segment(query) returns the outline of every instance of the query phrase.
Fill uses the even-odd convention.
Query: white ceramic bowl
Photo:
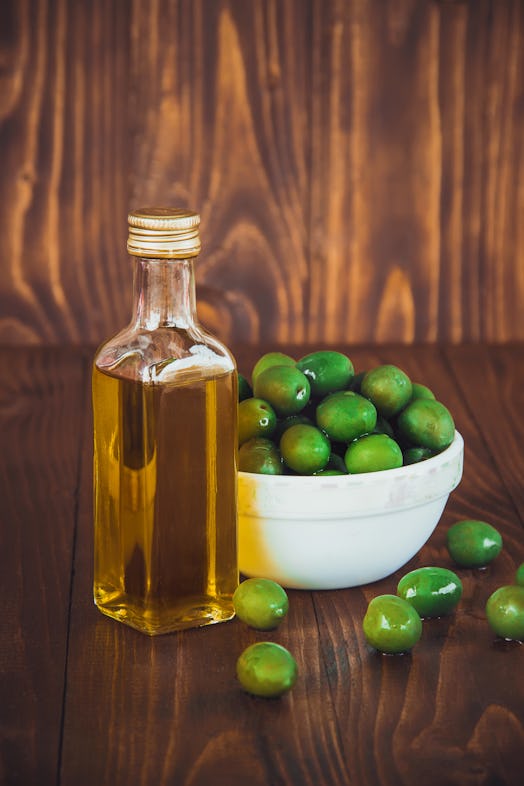
[[[463,465],[463,439],[457,431],[453,443],[443,452],[423,462],[387,471],[344,476],[274,476],[239,472],[239,565],[241,573],[248,576],[271,578],[287,588],[312,589],[332,589],[356,586],[379,580],[393,573],[413,557],[428,539],[438,523],[450,493],[461,481]]]

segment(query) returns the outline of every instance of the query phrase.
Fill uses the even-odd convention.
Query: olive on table
[[[240,445],[252,438],[257,437],[271,437],[275,429],[277,419],[274,411],[270,404],[262,399],[251,397],[239,403],[238,408],[238,441]]]
[[[509,585],[498,588],[489,598],[486,604],[486,613],[489,625],[497,635],[508,640],[524,641],[524,586],[516,585]]]
[[[517,569],[515,577],[515,581],[517,585],[524,586],[524,563],[521,563]]]
[[[402,452],[398,444],[386,434],[372,434],[363,436],[351,443],[348,447],[345,454],[345,462],[348,472],[352,474],[381,471],[401,467],[403,462]]]
[[[277,627],[285,617],[289,608],[288,596],[283,588],[277,583],[269,579],[261,578],[249,578],[242,582],[237,588],[233,595],[233,604],[236,615],[239,619],[251,627],[258,630],[271,630]]]
[[[420,616],[413,606],[405,600],[395,595],[386,594],[373,598],[369,604],[363,622],[363,629],[366,640],[372,647],[386,654],[395,654],[409,651],[419,640],[422,633],[422,624]]]
[[[255,377],[253,386],[254,396],[269,402],[279,417],[283,417],[299,413],[308,403],[310,396],[310,383],[306,376],[295,366],[288,366],[280,365],[267,368]]]
[[[486,522],[477,520],[462,520],[452,525],[447,532],[447,547],[450,555],[457,564],[464,567],[482,567],[488,564],[500,554],[503,544],[501,535],[493,526]]]
[[[296,661],[290,652],[282,646],[273,642],[258,642],[246,648],[237,660],[236,669],[237,677],[245,691],[256,696],[268,698],[280,696],[291,689],[296,681],[298,673]]]
[[[329,393],[345,389],[352,378],[354,374],[353,364],[347,356],[339,352],[326,350],[314,352],[305,356],[298,361],[296,365],[309,379],[312,396],[322,397]]]
[[[329,395],[320,402],[316,410],[316,423],[327,435],[332,440],[343,442],[349,442],[363,435],[373,431],[377,422],[377,411],[373,404],[361,395],[352,391],[340,391]]]
[[[397,594],[411,604],[421,617],[436,617],[448,614],[455,608],[462,595],[462,583],[458,576],[452,571],[444,568],[430,566],[416,569],[408,573],[401,578],[397,587]]]
[[[246,442],[239,448],[238,455],[238,470],[246,472],[273,475],[279,475],[283,474],[283,468],[281,456],[278,449],[271,440],[261,437],[255,437]]]
[[[412,395],[412,383],[408,376],[399,368],[391,364],[385,364],[372,369],[366,373],[361,384],[361,393],[373,403],[379,413],[387,418],[400,412],[410,400]]]
[[[330,442],[323,432],[315,426],[300,424],[291,427],[285,431],[280,441],[280,450],[284,463],[291,469],[300,474],[312,474],[325,468],[328,463],[331,452]]]

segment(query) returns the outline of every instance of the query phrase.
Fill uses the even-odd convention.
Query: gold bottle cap
[[[200,216],[193,211],[177,208],[158,208],[154,207],[137,209],[129,213],[128,218],[129,232],[127,244],[128,251],[131,255],[148,258],[188,258],[197,256],[201,248],[201,244],[199,232]]]

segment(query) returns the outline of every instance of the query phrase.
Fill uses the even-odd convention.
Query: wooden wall
[[[124,324],[129,316],[130,266],[125,250],[127,209],[145,204],[182,204],[201,210],[204,251],[197,267],[202,321],[226,340],[253,342],[505,341],[524,338],[524,4],[523,0],[153,0],[1,0],[0,15],[0,343],[95,343]]]

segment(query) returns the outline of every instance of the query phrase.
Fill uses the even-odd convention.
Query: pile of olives
[[[397,595],[386,594],[373,598],[369,604],[363,622],[363,629],[366,640],[371,646],[380,651],[389,654],[403,653],[411,649],[420,639],[422,632],[422,618],[438,617],[450,613],[460,600],[462,593],[462,582],[453,571],[439,567],[423,567],[412,571],[402,577],[397,586]]]
[[[450,412],[425,385],[411,381],[407,374],[398,367],[388,364],[355,374],[351,360],[341,352],[325,350],[311,353],[296,361],[288,355],[278,352],[267,353],[258,360],[252,371],[252,388],[244,376],[239,374],[239,467],[241,471],[266,474],[333,475],[351,474],[392,469],[424,460],[446,449],[454,441],[455,425]]]
[[[379,595],[370,601],[362,623],[365,638],[369,645],[382,653],[398,654],[410,651],[422,636],[422,619],[446,615],[454,611],[462,596],[462,583],[457,574],[448,568],[429,566],[412,570],[401,578],[397,585],[396,594]],[[268,698],[278,697],[290,690],[297,680],[297,662],[288,650],[275,642],[264,641],[255,643],[246,648],[237,660],[236,674],[244,690],[252,695]],[[250,578],[241,583],[234,594],[233,602],[237,618],[256,630],[266,631],[275,629],[286,616],[290,604],[284,589],[274,581],[263,578]],[[452,525],[447,532],[447,547],[450,557],[461,567],[483,568],[498,556],[502,549],[502,539],[499,532],[490,524],[475,520],[463,520]],[[487,621],[496,635],[508,640],[524,641],[524,562],[517,569],[514,584],[501,587],[491,594],[486,604]]]
[[[366,640],[374,648],[384,653],[395,654],[409,651],[420,639],[422,632],[422,619],[441,616],[452,612],[462,596],[462,582],[452,570],[440,567],[423,567],[407,573],[398,583],[396,595],[381,595],[371,599],[363,621],[363,629]],[[491,525],[486,522],[474,520],[463,520],[452,525],[447,532],[447,548],[450,556],[461,567],[483,568],[499,555],[502,549],[502,539],[499,532]],[[501,587],[491,594],[486,605],[486,615],[489,625],[497,635],[508,640],[524,641],[524,563],[518,568],[515,578],[515,584]]]

